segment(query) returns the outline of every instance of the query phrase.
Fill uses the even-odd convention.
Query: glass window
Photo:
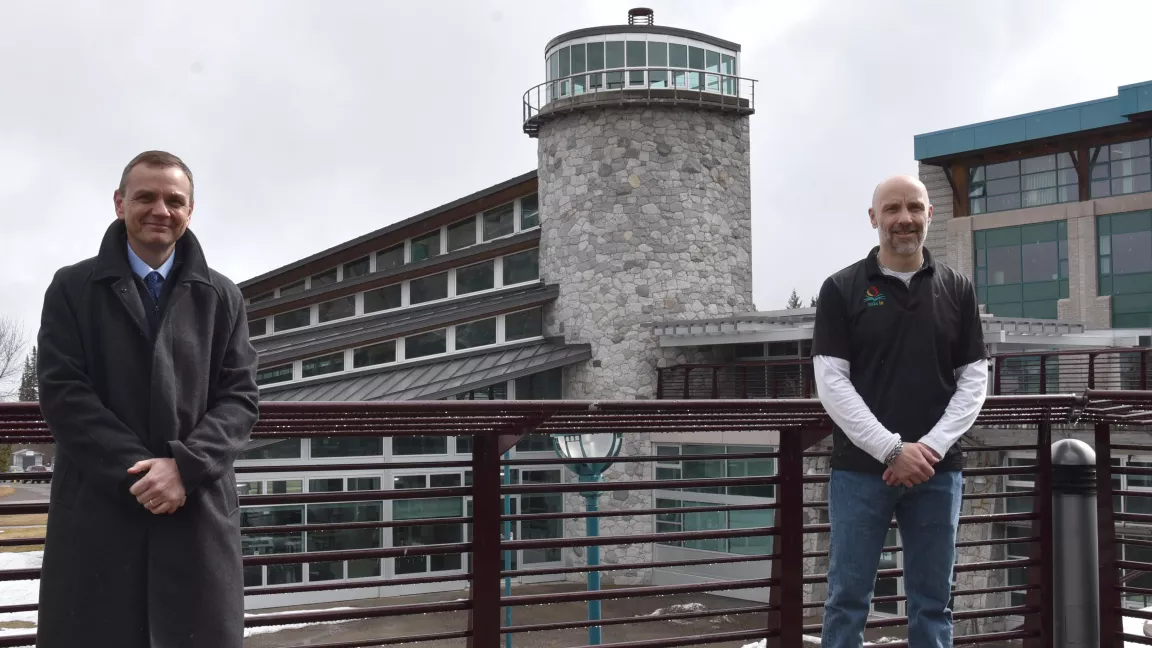
[[[388,341],[377,344],[353,350],[353,367],[358,368],[383,364],[390,363],[395,361],[395,341]]]
[[[473,217],[449,226],[448,231],[448,251],[451,252],[476,244],[476,222]]]
[[[587,69],[590,71],[600,70],[604,69],[605,65],[604,42],[587,43]]]
[[[360,259],[346,263],[343,267],[343,280],[345,281],[369,274],[370,268],[370,257],[364,257]]]
[[[1152,231],[1140,231],[1128,233],[1112,235],[1110,245],[1112,273],[1119,275],[1152,272]]]
[[[496,317],[456,326],[456,350],[460,350],[495,344],[497,340]]]
[[[688,59],[687,46],[682,44],[669,44],[669,66],[672,68],[679,68],[683,69],[688,67]],[[673,72],[673,80],[675,87],[686,87],[686,76],[684,72]]]
[[[484,262],[456,269],[456,296],[494,288],[494,260]]]
[[[337,275],[338,273],[336,267],[329,270],[312,276],[310,280],[311,290],[336,283],[337,283]]]
[[[648,42],[648,66],[653,67],[663,67],[668,65],[668,44],[663,42]],[[667,87],[668,73],[666,70],[654,70],[648,72],[649,76],[649,82],[652,87]]]
[[[349,477],[347,491],[376,491],[381,490],[381,477]]]
[[[507,286],[532,281],[539,280],[539,248],[529,250],[508,256],[503,259],[503,285]]]
[[[365,314],[398,308],[402,306],[402,288],[401,284],[395,284],[374,290],[364,292],[364,310]]]
[[[336,353],[306,360],[302,362],[302,377],[306,378],[338,372],[344,371],[344,352]]]
[[[296,494],[303,493],[303,480],[275,480],[267,482],[268,490],[268,494]]]
[[[343,478],[321,478],[317,479],[310,479],[308,483],[308,492],[342,492],[344,489]]]
[[[393,488],[395,490],[421,489],[427,487],[427,477],[424,475],[400,475],[394,477]],[[394,437],[395,441],[405,437]]]
[[[262,302],[269,301],[275,298],[275,293],[270,291],[253,297],[248,300],[249,304],[257,304]]]
[[[304,279],[280,288],[280,296],[283,297],[304,292],[306,288]]]
[[[624,41],[609,41],[605,43],[606,61],[606,69],[620,68],[625,66],[625,45]]]
[[[434,331],[405,337],[405,359],[413,359],[447,352],[447,341],[446,328]]]
[[[412,262],[420,261],[437,256],[441,254],[440,231],[436,230],[425,235],[412,240]]]
[[[460,517],[464,516],[463,497],[431,498],[415,500],[397,500],[393,502],[393,520],[415,520],[431,518]],[[411,526],[396,526],[393,531],[393,546],[417,546],[433,544],[450,544],[463,542],[463,524],[439,524],[433,525],[418,524]],[[395,573],[399,575],[441,571],[458,570],[462,568],[462,559],[460,554],[429,556],[406,556],[395,559]]]
[[[448,437],[444,436],[399,436],[393,438],[393,454],[398,456],[413,455],[431,455],[448,454]]]
[[[1070,152],[1056,154],[975,167],[969,171],[969,206],[971,214],[976,214],[1075,201],[1079,199],[1078,180]]]
[[[262,336],[267,334],[267,318],[259,318],[257,319],[252,319],[248,320],[249,337],[253,337]]]
[[[376,253],[376,271],[379,272],[402,266],[404,263],[404,245],[401,244]]]
[[[324,437],[310,439],[311,458],[328,458],[374,456],[381,456],[383,452],[383,441],[381,437]]]
[[[562,369],[558,368],[536,373],[516,380],[516,400],[559,400],[563,398],[563,378]]]
[[[411,280],[410,285],[410,303],[414,305],[426,302],[448,298],[448,276],[447,272]]]
[[[512,203],[486,211],[483,215],[484,240],[487,241],[513,233],[514,229],[514,207]]]
[[[505,316],[505,341],[511,341],[542,336],[542,310],[538,308],[528,310],[510,313]]]
[[[256,374],[256,382],[259,386],[289,381],[293,379],[293,370],[292,365],[277,366],[279,367],[263,368],[259,369]]]
[[[296,459],[301,457],[301,444],[300,439],[272,439],[259,438],[250,441],[239,457],[240,460],[263,460],[286,459]]]
[[[705,49],[694,47],[688,46],[688,67],[695,70],[701,70],[705,69]]]
[[[1054,241],[1049,242],[1033,243],[1022,245],[1020,249],[1023,263],[1022,274],[1024,282],[1037,282],[1059,280],[1058,244]]]
[[[521,203],[521,229],[526,230],[539,226],[539,218],[538,195],[534,194],[520,199]]]
[[[989,285],[997,285],[1015,283],[1020,283],[1022,275],[1020,253],[1020,247],[1016,246],[996,247],[987,249]]]
[[[275,315],[274,318],[274,330],[278,332],[309,326],[311,323],[311,317],[310,308],[306,308],[308,307],[292,311]]]
[[[570,47],[564,47],[559,52],[559,76],[563,79],[571,74],[571,56]]]
[[[350,295],[345,297],[319,304],[318,309],[318,321],[322,323],[355,316],[355,295]]]
[[[706,69],[710,72],[720,72],[720,53],[709,50],[706,53]],[[719,91],[719,78],[716,74],[707,75],[707,89],[711,91]]]

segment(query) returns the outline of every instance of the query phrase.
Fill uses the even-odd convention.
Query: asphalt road
[[[6,503],[19,502],[45,502],[49,501],[50,485],[47,483],[10,483],[5,485],[14,488],[16,492],[0,500]]]

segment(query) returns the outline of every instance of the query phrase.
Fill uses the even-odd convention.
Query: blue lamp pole
[[[577,475],[581,483],[595,484],[619,454],[622,446],[622,435],[618,433],[594,433],[590,434],[563,434],[553,435],[555,450],[561,458],[575,460],[567,467]],[[599,545],[589,545],[587,549],[588,581],[588,592],[600,591]],[[597,513],[599,492],[592,490],[583,493],[587,513]],[[599,515],[589,515],[586,519],[586,536],[592,538],[599,537]],[[588,603],[588,621],[601,621],[601,601],[591,599]],[[589,626],[589,645],[601,645],[602,641],[600,625]]]

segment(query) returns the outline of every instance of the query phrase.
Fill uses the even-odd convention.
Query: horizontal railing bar
[[[501,571],[501,577],[518,577],[585,573],[595,571],[614,571],[640,569],[649,569],[688,566],[762,562],[779,558],[778,554],[774,553],[760,556],[743,556],[724,558],[713,558],[690,560],[649,562],[641,563],[627,563],[603,564],[595,566],[584,566],[556,568],[545,568],[530,570],[523,570]]]
[[[1019,521],[1028,521],[1038,519],[1038,515],[1034,513],[1015,513],[1011,514],[995,514],[959,516],[959,525],[993,523]],[[812,533],[830,533],[830,524],[817,524],[815,525],[804,525],[803,532],[807,534]],[[898,523],[894,520],[890,523],[889,528],[898,528]]]
[[[408,499],[423,499],[472,496],[473,490],[469,487],[452,487],[450,488],[436,488],[331,492],[264,495],[247,495],[238,497],[240,505],[248,507],[259,506],[272,506],[298,504],[331,503],[349,503],[366,501]]]
[[[1119,569],[1125,569],[1139,571],[1152,571],[1152,563],[1122,560],[1114,561],[1115,567]]]
[[[533,494],[578,493],[592,491],[660,490],[728,486],[747,486],[774,485],[779,481],[779,477],[743,477],[737,478],[666,480],[611,482],[553,484],[534,484],[505,486],[500,489],[502,494]]]
[[[1116,611],[1124,616],[1147,620],[1152,620],[1152,611],[1147,611],[1135,609],[1129,609],[1120,607],[1122,608],[1115,608]]]
[[[426,577],[365,579],[330,581],[292,585],[279,585],[245,588],[244,592],[246,596],[267,595],[368,588],[426,584],[450,582],[468,582],[472,580],[472,575],[467,573],[448,576]]]
[[[1014,538],[966,541],[962,541],[956,542],[954,546],[958,548],[991,546],[1011,544],[1020,544],[1036,542],[1040,540],[1039,535],[1025,538]],[[804,558],[817,558],[830,556],[828,550],[820,551],[806,552],[801,556]],[[882,553],[893,553],[902,552],[903,548],[900,546],[886,546],[881,549]]]
[[[410,556],[425,556],[464,553],[472,553],[472,543],[450,543],[444,544],[416,545],[412,546],[315,552],[302,552],[243,556],[243,561],[246,566],[284,564],[295,564],[376,558],[390,558]]]
[[[1152,637],[1143,636],[1122,632],[1118,632],[1117,637],[1121,639],[1126,644],[1130,642],[1145,645],[1152,645]]]
[[[559,513],[521,514],[501,516],[501,521],[516,521],[562,519],[568,519],[614,517],[632,517],[644,515],[679,513],[761,510],[779,509],[779,503],[767,503],[762,505],[758,504],[740,505],[724,505],[697,507],[686,507],[647,509],[602,510],[590,512],[584,511],[578,511]]]
[[[967,563],[956,563],[952,570],[957,573],[988,571],[999,570],[1021,567],[1030,567],[1040,564],[1035,558]],[[877,571],[877,578],[889,578],[900,577],[904,575],[904,569],[889,569]],[[802,581],[806,584],[822,583],[827,581],[827,574],[818,574],[804,577]]]
[[[287,613],[265,616],[249,617],[245,619],[245,627],[250,628],[257,627],[347,621],[365,619],[460,611],[471,609],[472,603],[468,600],[460,601],[423,603],[387,606],[364,607],[347,610]]]
[[[1152,596],[1152,588],[1140,588],[1128,586],[1117,586],[1115,589],[1120,592],[1125,593],[1138,594],[1148,596]]]
[[[474,519],[466,517],[430,518],[403,520],[339,523],[313,524],[274,526],[242,527],[240,532],[244,535],[253,535],[275,533],[291,533],[380,528],[388,528],[414,526],[432,526],[444,524],[454,524],[471,523]]]
[[[748,453],[713,454],[705,455],[682,455],[670,456],[662,455],[622,456],[615,460],[614,464],[659,462],[676,463],[683,461],[709,461],[722,460],[778,458],[781,454],[777,452],[753,452]],[[561,465],[584,463],[584,459],[550,458],[548,459],[515,459],[503,460],[499,463],[503,466],[514,466]]]
[[[750,630],[746,631],[718,632],[707,635],[610,643],[596,646],[581,646],[573,648],[678,648],[686,646],[709,645],[715,645],[722,642],[753,641],[761,639],[778,637],[779,630]]]
[[[517,633],[574,629],[597,626],[628,625],[638,623],[645,623],[746,614],[771,612],[777,610],[778,606],[765,605],[751,607],[735,608],[697,612],[676,613],[657,616],[644,616],[613,618],[590,621],[566,622],[511,626],[502,628],[502,633]]]
[[[645,597],[661,597],[673,594],[682,594],[747,589],[766,588],[778,584],[778,579],[766,578],[760,579],[738,580],[686,585],[652,586],[617,588],[605,590],[507,596],[501,597],[501,604],[507,607],[575,602]]]
[[[401,637],[370,639],[346,642],[324,643],[311,643],[294,646],[291,648],[376,648],[377,646],[394,645],[466,638],[472,636],[471,632],[467,630],[431,634],[415,635],[409,635]]]
[[[1111,450],[1129,451],[1136,452],[1144,452],[1152,454],[1152,445],[1136,444],[1113,444],[1109,446]],[[1113,471],[1120,466],[1114,466]]]
[[[236,474],[288,472],[307,472],[312,473],[328,471],[339,472],[362,470],[392,469],[396,470],[413,469],[429,469],[452,468],[471,469],[472,461],[430,461],[408,462],[386,461],[365,462],[334,464],[319,464],[315,463],[307,464],[269,465],[247,465],[239,461],[235,467]]]
[[[501,542],[500,547],[505,550],[544,549],[601,546],[624,544],[637,544],[651,542],[661,543],[679,540],[702,540],[747,537],[774,536],[779,534],[777,527],[749,527],[740,529],[719,529],[704,531],[671,532],[650,534],[616,535],[590,537],[584,536],[550,539],[515,540]]]
[[[996,593],[1023,592],[1039,589],[1039,584],[1031,584],[1033,585],[1007,586],[961,590],[956,590],[950,593],[954,597],[983,595]],[[892,603],[903,602],[907,600],[907,595],[895,595],[889,596],[873,597],[872,603]],[[821,608],[825,605],[824,601],[804,603],[804,608]]]

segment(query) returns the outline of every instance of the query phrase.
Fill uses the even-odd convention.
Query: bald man
[[[976,293],[970,279],[934,259],[924,245],[933,210],[925,186],[915,178],[903,175],[890,178],[876,186],[869,216],[880,242],[865,258],[826,279],[819,294],[813,345],[815,377],[820,399],[835,424],[828,500],[831,528],[829,573],[821,645],[827,648],[861,647],[880,560],[893,515],[900,529],[910,648],[952,647],[952,614],[949,606],[958,520],[961,504],[963,458],[956,441],[973,425],[985,399],[988,370]]]

